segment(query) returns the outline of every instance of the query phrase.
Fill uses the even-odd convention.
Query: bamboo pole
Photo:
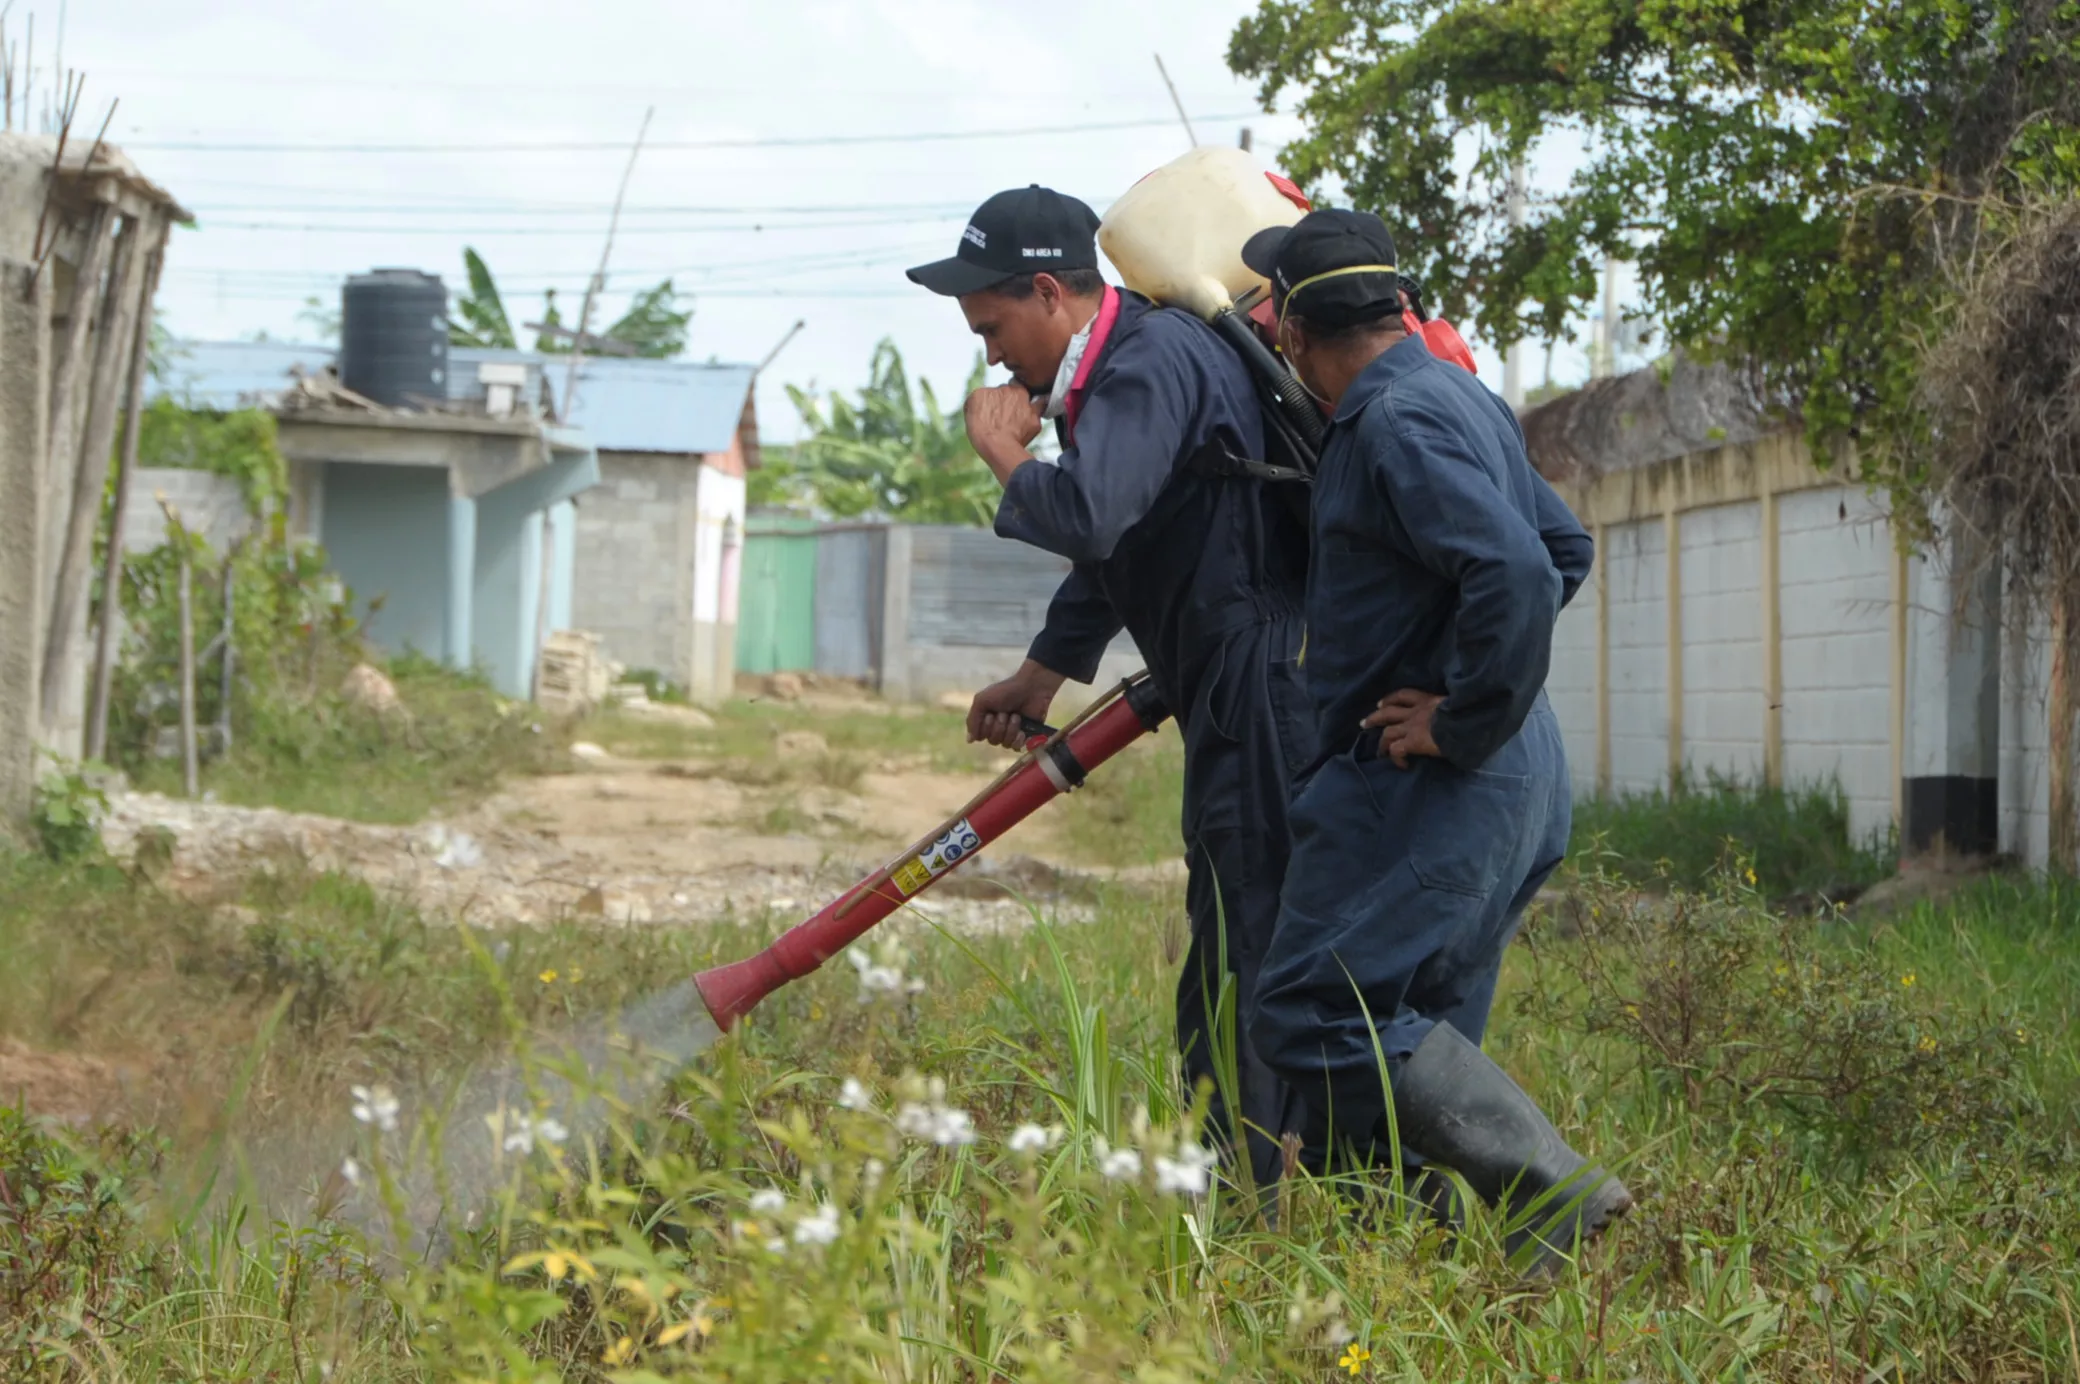
[[[229,546],[223,558],[221,580],[222,624],[220,635],[220,697],[215,734],[214,754],[220,758],[229,753],[232,742],[232,721],[231,717],[235,672],[235,618],[236,562],[244,543],[241,539]]]
[[[191,799],[199,796],[199,772],[196,725],[195,654],[193,623],[193,579],[191,554],[187,532],[177,509],[162,493],[155,498],[167,518],[169,534],[178,554],[179,739],[182,753],[184,795]]]
[[[122,248],[104,299],[86,395],[86,422],[70,469],[71,503],[56,565],[43,667],[42,704],[46,727],[54,727],[66,697],[68,670],[84,627],[82,613],[92,566],[92,542],[100,518],[113,443],[121,373],[129,358],[146,231],[143,221],[128,217],[122,237]]]
[[[143,390],[148,375],[153,303],[163,266],[166,224],[162,221],[146,264],[144,283],[134,332],[113,499],[112,515],[103,566],[103,598],[96,638],[85,756],[89,760],[105,759],[116,638],[121,616],[122,527],[134,474],[138,465]]]

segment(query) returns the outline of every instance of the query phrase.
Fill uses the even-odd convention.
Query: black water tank
[[[415,270],[388,267],[348,278],[342,292],[340,375],[342,385],[378,403],[394,407],[423,406],[425,401],[447,398],[448,345],[446,292],[441,278]]]

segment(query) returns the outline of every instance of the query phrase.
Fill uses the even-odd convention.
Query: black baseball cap
[[[1399,307],[1396,250],[1391,234],[1379,216],[1343,208],[1311,211],[1293,226],[1268,228],[1252,236],[1241,251],[1246,266],[1271,281],[1274,308],[1282,319],[1289,309],[1289,299],[1297,294],[1299,314],[1330,329],[1375,320]]]
[[[955,297],[986,290],[1014,276],[1033,272],[1099,268],[1095,234],[1100,218],[1084,202],[1035,184],[1026,188],[1006,191],[990,197],[972,214],[953,256],[907,270],[908,279],[938,294]]]

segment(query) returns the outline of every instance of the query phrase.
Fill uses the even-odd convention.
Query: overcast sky
[[[646,106],[657,112],[631,184],[600,324],[617,314],[629,293],[669,275],[696,299],[690,357],[757,361],[799,317],[808,323],[761,383],[760,422],[769,439],[792,439],[797,424],[782,385],[855,388],[884,335],[950,399],[975,356],[956,307],[908,285],[903,268],[950,252],[971,206],[999,188],[1041,181],[1099,206],[1188,146],[1152,57],[1161,52],[1202,143],[1233,142],[1246,124],[1269,156],[1298,129],[1291,116],[1255,113],[1252,89],[1228,73],[1221,55],[1247,0],[1065,0],[1039,8],[979,0],[366,0],[346,5],[274,0],[68,0],[63,62],[88,74],[83,121],[97,126],[111,96],[121,98],[110,137],[199,216],[196,228],[177,232],[159,302],[176,335],[309,339],[298,313],[313,295],[336,307],[340,278],[377,265],[425,268],[462,287],[461,248],[473,244],[496,271],[514,322],[538,319],[543,287],[556,286],[568,321],[598,259],[614,189]],[[37,66],[48,68],[60,5],[37,0]],[[10,41],[23,38],[21,4],[7,20]],[[1555,374],[1581,373],[1570,351]],[[1491,381],[1493,355],[1475,343]]]

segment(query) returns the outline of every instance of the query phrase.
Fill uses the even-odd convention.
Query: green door
[[[814,603],[817,545],[814,519],[793,516],[752,515],[747,520],[742,558],[737,653],[737,671],[755,674],[813,670],[815,662]]]

